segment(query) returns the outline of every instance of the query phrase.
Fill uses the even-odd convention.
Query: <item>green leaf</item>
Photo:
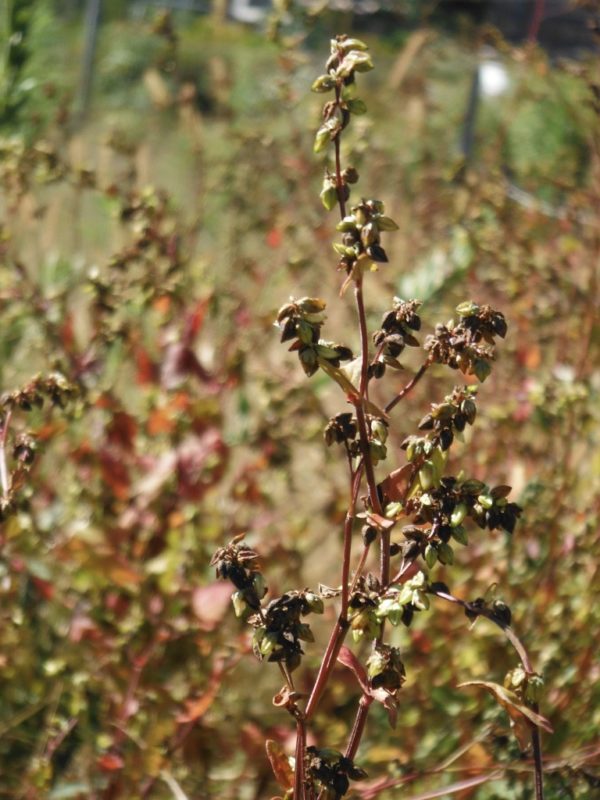
[[[352,99],[346,102],[347,107],[350,112],[356,115],[364,115],[367,111],[367,107],[364,101],[360,99],[356,98],[357,99]]]

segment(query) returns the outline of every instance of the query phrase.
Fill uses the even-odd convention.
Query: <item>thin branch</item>
[[[305,710],[305,716],[308,720],[313,714],[320,699],[335,663],[349,626],[347,615],[349,592],[348,587],[351,553],[351,543],[352,525],[355,515],[356,505],[362,477],[363,469],[361,464],[353,475],[350,501],[345,520],[344,531],[344,559],[342,569],[342,609],[331,635]]]
[[[306,729],[304,716],[300,712],[296,718],[296,738],[295,759],[294,782],[294,800],[305,800],[306,796],[305,791],[305,762],[306,740]]]
[[[432,362],[429,358],[419,369],[408,384],[401,390],[395,398],[394,398],[386,405],[384,410],[388,413],[409,393],[420,380],[428,369]]]
[[[470,603],[445,592],[430,592],[440,598],[459,605],[471,612],[487,619],[503,630],[506,636],[513,646],[518,654],[525,672],[530,675],[535,672],[525,647],[509,625],[500,620],[488,609],[478,607]],[[534,767],[535,793],[535,800],[544,800],[543,779],[543,764],[540,733],[538,727],[534,725],[531,729],[531,737]],[[530,706],[534,712],[538,712],[537,703]]]

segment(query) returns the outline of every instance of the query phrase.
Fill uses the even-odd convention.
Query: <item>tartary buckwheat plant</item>
[[[359,40],[341,35],[332,40],[325,73],[314,81],[312,91],[329,95],[314,142],[315,154],[333,150],[320,195],[326,211],[338,210],[340,239],[333,244],[342,278],[341,296],[353,289],[360,346],[358,355],[347,345],[324,337],[326,302],[318,297],[291,299],[276,315],[281,337],[309,377],[321,370],[341,387],[348,405],[324,427],[325,444],[339,447],[348,465],[349,498],[343,529],[343,557],[337,588],[291,590],[270,600],[257,553],[239,535],[212,558],[219,577],[232,581],[234,613],[253,629],[253,651],[259,660],[277,664],[285,684],[274,700],[293,717],[296,729],[295,756],[288,759],[274,742],[267,742],[267,752],[287,800],[334,800],[347,794],[351,782],[364,780],[368,775],[354,762],[372,703],[382,703],[394,728],[406,673],[403,652],[385,641],[389,626],[410,626],[416,614],[427,612],[434,598],[462,606],[469,621],[482,617],[502,628],[520,661],[501,683],[474,680],[460,685],[486,688],[508,713],[521,749],[532,748],[536,800],[543,798],[543,773],[539,729],[552,730],[538,709],[543,683],[511,626],[511,609],[501,600],[478,597],[470,602],[456,597],[445,583],[435,580],[435,564],[452,565],[455,547],[468,547],[469,527],[512,534],[522,509],[508,499],[511,489],[506,485],[491,486],[462,474],[445,474],[450,447],[476,419],[477,381],[483,382],[491,372],[497,338],[504,338],[508,327],[502,312],[469,300],[456,307],[456,316],[420,342],[419,300],[394,297],[377,330],[368,332],[363,293],[365,282],[380,264],[388,262],[384,236],[398,228],[379,199],[350,197],[359,177],[355,168],[341,163],[341,139],[354,115],[366,113],[365,103],[357,96],[357,76],[374,68],[366,44]],[[326,742],[307,747],[307,731],[337,662],[351,669],[360,689],[356,716],[344,753],[328,748]],[[402,440],[406,463],[384,467],[388,454],[386,445],[393,412],[433,364],[444,365],[467,379],[430,407],[413,434]],[[340,609],[309,695],[296,691],[293,674],[301,664],[306,644],[315,641],[307,617],[324,612],[324,601],[337,602]],[[398,359],[406,347],[423,349],[423,364],[400,391],[396,391],[382,408],[369,397],[372,386],[404,370]],[[356,643],[370,641],[370,652],[363,664],[344,642],[349,638]],[[378,574],[367,571],[370,551],[379,547]]]

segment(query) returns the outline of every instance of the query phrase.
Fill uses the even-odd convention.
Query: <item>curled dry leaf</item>
[[[524,704],[514,692],[494,682],[480,681],[470,681],[459,684],[456,688],[462,688],[474,686],[484,688],[493,695],[496,700],[508,713],[514,733],[522,750],[525,750],[528,744],[529,737],[532,726],[540,728],[549,733],[553,733],[552,725],[547,719]]]
[[[274,740],[270,739],[266,741],[266,752],[272,768],[276,781],[286,791],[293,789],[294,778],[294,774],[288,757],[283,750],[280,744]]]

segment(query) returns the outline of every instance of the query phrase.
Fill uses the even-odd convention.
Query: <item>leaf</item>
[[[483,688],[490,692],[501,706],[506,710],[511,720],[514,732],[520,747],[524,750],[528,743],[528,735],[532,726],[539,727],[549,733],[553,733],[553,728],[547,719],[524,704],[514,692],[496,683],[483,681],[470,681],[458,685],[459,688],[474,686]],[[524,723],[528,725],[524,729]]]
[[[266,741],[266,752],[272,768],[276,781],[283,789],[287,791],[292,789],[294,784],[294,773],[291,767],[289,759],[286,755],[279,743],[274,740],[270,739]]]
[[[336,659],[353,672],[361,688],[365,694],[370,695],[371,691],[368,681],[367,673],[352,651],[346,646],[343,644]]]
[[[124,766],[124,761],[122,757],[115,753],[104,753],[98,760],[98,765],[101,770],[108,772],[116,771],[122,769]]]
[[[391,728],[396,728],[397,718],[397,701],[394,695],[383,688],[371,689],[366,671],[354,654],[347,646],[343,645],[340,649],[337,660],[353,672],[363,692],[363,694],[382,704],[387,712]]]
[[[221,581],[216,581],[208,585],[197,587],[193,590],[191,600],[192,607],[195,614],[200,623],[200,627],[206,631],[214,630],[218,625],[224,616],[229,607],[231,599],[231,587],[229,583],[225,583]]]
[[[381,483],[381,488],[385,496],[389,501],[394,502],[403,501],[414,473],[414,468],[412,464],[405,464],[404,466],[391,472]]]
[[[369,512],[366,519],[368,524],[381,530],[389,530],[395,526],[396,520],[387,518],[380,515],[374,512]]]
[[[333,379],[351,399],[357,400],[358,396],[358,391],[342,371],[341,369],[333,366],[327,361],[321,358],[318,358],[319,365],[327,375]]]

